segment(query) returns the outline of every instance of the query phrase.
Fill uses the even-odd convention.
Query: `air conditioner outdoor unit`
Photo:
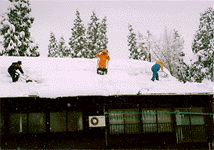
[[[105,127],[105,116],[89,116],[89,127]]]

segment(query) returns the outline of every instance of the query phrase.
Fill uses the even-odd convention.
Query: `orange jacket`
[[[111,59],[110,58],[107,54],[108,53],[104,53],[102,52],[101,54],[97,53],[96,56],[97,57],[101,58],[100,59],[99,64],[99,68],[104,67],[102,68],[106,68],[106,61]]]
[[[161,61],[157,61],[156,64],[159,64],[161,67],[162,72],[163,70],[163,66]]]

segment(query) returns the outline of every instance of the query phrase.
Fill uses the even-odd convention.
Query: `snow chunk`
[[[11,29],[14,33],[15,31],[15,26],[8,21],[9,20],[4,20],[3,23],[4,26],[9,26],[10,27],[10,31]]]
[[[20,32],[20,36],[22,39],[25,35],[25,32],[23,31]]]

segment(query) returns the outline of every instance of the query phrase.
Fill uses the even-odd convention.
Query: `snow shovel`
[[[27,78],[30,78],[26,75],[21,75],[20,78],[21,80],[25,80],[27,82],[25,83],[31,82],[33,81]]]
[[[23,79],[26,80],[27,84],[29,82],[33,82],[42,83],[41,80],[37,80],[29,79],[29,76],[25,75],[23,75]]]
[[[168,77],[168,74],[164,71],[163,70],[164,74],[164,78]]]

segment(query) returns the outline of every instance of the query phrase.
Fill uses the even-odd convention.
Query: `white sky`
[[[80,11],[80,16],[87,30],[87,25],[90,21],[90,17],[93,10],[101,21],[106,15],[107,19],[107,35],[109,40],[108,49],[112,58],[128,58],[129,54],[127,43],[128,28],[128,24],[132,25],[135,33],[140,32],[145,34],[146,30],[150,30],[154,35],[158,36],[163,33],[165,26],[169,29],[176,29],[185,41],[185,52],[188,58],[192,54],[191,47],[193,36],[198,29],[199,23],[200,13],[204,13],[208,7],[213,7],[214,5],[213,1],[137,1],[88,1],[50,0],[45,1],[37,0],[30,0],[32,10],[31,14],[35,19],[31,29],[31,37],[33,37],[35,42],[39,44],[40,48],[39,49],[41,56],[47,56],[51,30],[55,35],[58,41],[63,34],[63,36],[67,45],[71,36],[71,29],[76,18],[76,10]],[[1,14],[5,12],[10,3],[9,1],[1,0],[0,5]]]

